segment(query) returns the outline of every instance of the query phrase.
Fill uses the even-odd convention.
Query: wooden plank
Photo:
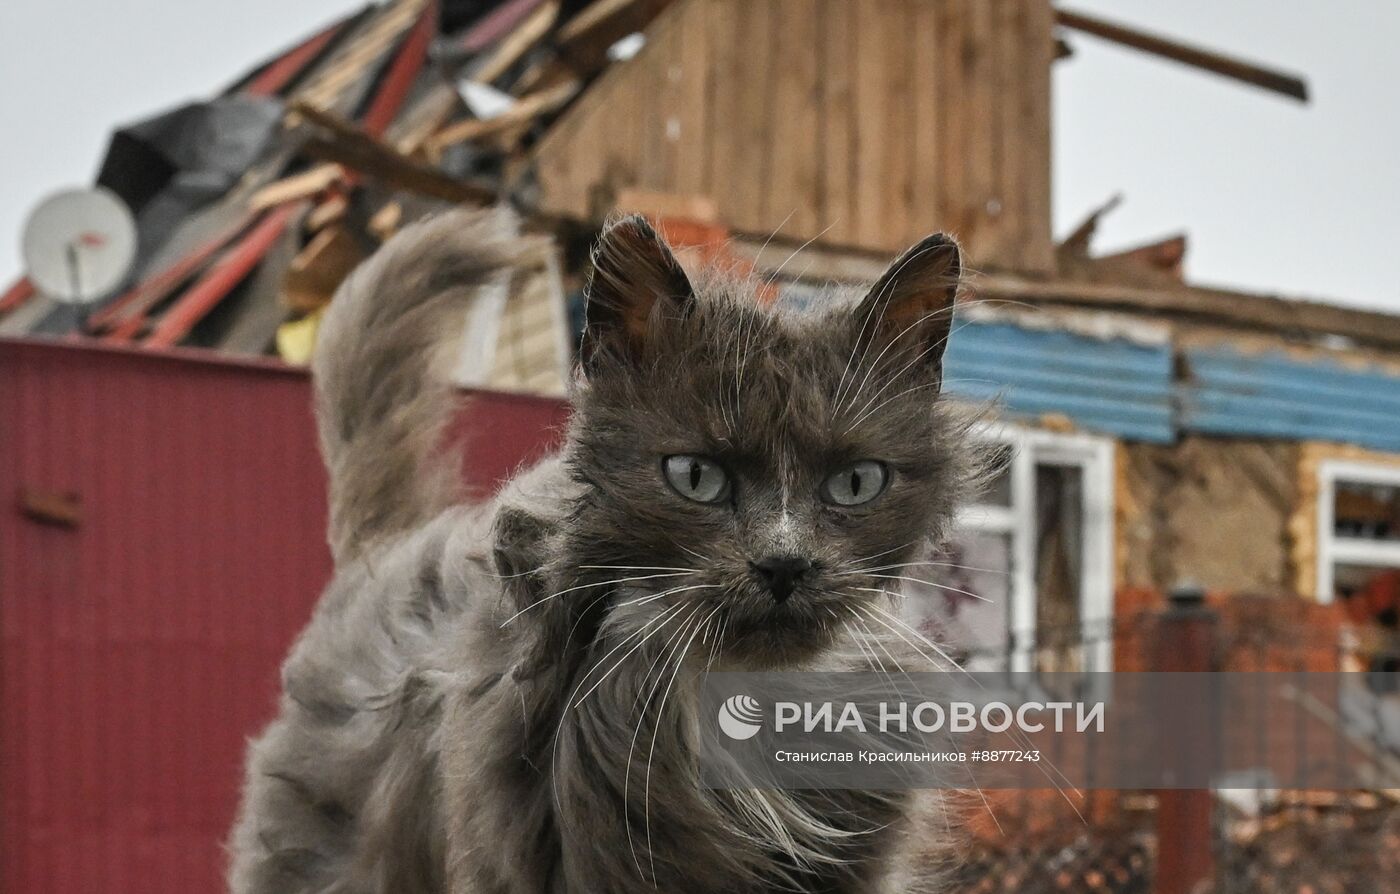
[[[674,112],[674,131],[668,131],[675,144],[673,187],[676,193],[711,196],[707,175],[708,153],[711,136],[705,128],[709,113],[710,62],[709,15],[711,3],[691,1],[681,11],[677,29],[681,35],[679,56],[676,61],[681,72],[677,95],[677,107]]]
[[[977,296],[1006,299],[1033,305],[1057,305],[1109,309],[1158,318],[1168,315],[1219,322],[1271,333],[1301,333],[1344,336],[1363,344],[1400,350],[1400,316],[1268,295],[1186,286],[1157,288],[1076,281],[1063,278],[1033,278],[1006,273],[983,273],[969,283]],[[806,252],[806,281],[863,284],[875,280],[890,262],[888,253],[827,250],[813,247]],[[786,258],[792,248],[775,244],[763,245],[763,239],[734,239],[729,246],[736,256],[752,263],[758,275],[771,274]]]
[[[469,119],[452,124],[440,131],[427,141],[426,146],[430,155],[439,155],[448,147],[458,143],[482,139],[505,132],[564,106],[577,94],[580,84],[573,80],[522,98],[500,115],[487,119]]]
[[[364,248],[345,226],[335,225],[322,230],[312,240],[291,262],[283,281],[281,295],[283,303],[292,310],[304,313],[312,312],[328,304],[339,285],[365,256]]]
[[[707,196],[668,193],[632,187],[619,190],[616,201],[617,212],[642,214],[654,220],[676,219],[693,222],[712,224],[720,220],[719,208],[715,201]]]
[[[940,108],[945,101],[943,84],[939,80],[938,40],[941,27],[942,0],[919,0],[912,5],[913,25],[911,103],[913,156],[911,181],[912,197],[909,221],[910,232],[920,234],[936,232],[940,227],[944,200],[940,172],[942,163],[941,152]]]
[[[655,30],[649,39],[652,44],[651,51],[637,61],[642,65],[633,76],[646,86],[632,94],[634,114],[638,114],[637,164],[636,183],[655,190],[669,191],[674,189],[675,158],[674,145],[670,135],[680,103],[679,86],[683,71],[678,63],[681,42],[678,30],[672,26]]]
[[[771,0],[754,0],[740,3],[734,22],[735,30],[730,38],[738,50],[733,78],[723,86],[726,91],[738,91],[737,115],[730,125],[737,141],[733,168],[729,171],[731,200],[730,219],[736,228],[756,232],[769,232],[781,221],[786,209],[773,220],[768,214],[766,185],[770,172],[771,150],[770,132],[772,109],[771,77],[774,61],[771,49],[775,33],[772,26],[773,5]]]
[[[607,52],[616,41],[632,33],[650,30],[650,25],[672,6],[672,0],[599,0],[561,26],[552,43],[557,53],[556,60],[525,73],[516,88],[524,90],[540,89],[571,77],[589,78],[610,67]]]
[[[547,35],[557,20],[561,5],[559,0],[548,0],[532,12],[498,44],[486,60],[472,72],[470,79],[479,83],[488,84],[493,82],[517,63]]]
[[[823,241],[844,245],[854,244],[857,231],[855,216],[854,193],[856,156],[853,89],[854,43],[852,39],[854,14],[849,0],[824,0],[821,10],[822,44],[819,142],[820,156],[819,204],[822,226],[831,228]]]
[[[479,53],[508,36],[543,0],[506,0],[469,27],[455,43],[456,48],[467,53]]]
[[[635,109],[638,97],[624,95],[633,89],[633,73],[642,69],[652,47],[644,47],[636,58],[611,65],[554,124],[534,148],[527,160],[535,169],[540,189],[540,208],[543,212],[577,218],[589,218],[607,210],[606,193],[634,183],[636,146],[633,141],[637,122],[624,120],[622,108]],[[655,33],[674,20],[682,5],[677,5],[655,21],[650,32]]]
[[[305,224],[307,230],[314,233],[333,223],[338,222],[344,218],[349,208],[349,201],[343,195],[336,195],[328,198],[308,214]]]
[[[560,31],[558,38],[561,43],[575,42],[608,26],[608,24],[637,4],[638,0],[596,0],[572,18]]]
[[[1022,220],[1018,229],[1021,244],[1020,265],[1024,270],[1051,273],[1055,266],[1052,227],[1051,164],[1052,138],[1051,103],[1051,72],[1054,61],[1053,32],[1053,11],[1048,0],[1028,0],[1021,11],[1022,37],[1020,48],[1024,62],[1022,77],[1024,85],[1021,92],[1023,130],[1021,140],[1023,183],[1020,203]]]
[[[1060,25],[1132,48],[1220,75],[1304,102],[1308,101],[1308,86],[1301,77],[1183,43],[1071,10],[1061,8],[1054,11],[1055,21]]]
[[[249,202],[249,209],[253,211],[261,211],[282,203],[315,196],[342,179],[344,172],[338,164],[321,164],[267,185],[254,193]]]
[[[321,134],[310,137],[303,146],[304,152],[311,157],[335,162],[401,188],[448,201],[484,204],[492,202],[496,196],[495,191],[485,186],[452,178],[437,169],[417,161],[364,133],[338,117],[297,102],[292,109],[319,128]]]
[[[854,107],[856,142],[856,179],[853,183],[855,214],[855,243],[867,247],[886,247],[887,205],[891,160],[886,133],[890,118],[896,113],[890,93],[890,67],[887,56],[885,17],[889,7],[881,0],[857,0],[853,35],[856,41]]]
[[[379,79],[369,104],[359,119],[361,129],[375,137],[383,136],[399,112],[427,59],[430,45],[436,35],[438,23],[438,0],[428,0],[414,25],[401,42],[387,69]]]
[[[997,147],[996,85],[994,79],[995,22],[991,0],[981,0],[971,5],[964,47],[964,58],[968,107],[964,124],[968,129],[966,168],[966,182],[964,247],[975,266],[990,260],[992,245],[989,236],[991,214],[988,205],[994,191],[994,158]]]
[[[942,202],[939,227],[961,238],[969,229],[966,212],[967,180],[966,162],[969,145],[969,106],[963,57],[967,29],[968,5],[962,0],[940,0],[941,27],[938,36],[938,79],[943,100],[939,107],[940,163],[939,179],[942,187]],[[1028,0],[1028,2],[1045,2],[1045,0]]]
[[[712,51],[708,73],[710,81],[708,91],[711,98],[706,129],[711,151],[707,163],[706,192],[717,200],[726,219],[735,222],[736,207],[734,178],[740,155],[739,140],[740,102],[744,92],[741,63],[743,48],[738,40],[737,17],[741,0],[700,0],[707,5],[707,39]]]
[[[651,58],[639,56],[628,61],[632,75],[623,83],[615,96],[611,121],[600,120],[594,122],[597,143],[603,148],[601,178],[590,190],[593,216],[601,216],[609,211],[617,193],[624,188],[639,184],[644,153],[643,136],[648,125],[647,114],[652,107],[649,102],[655,86],[646,76],[656,69]]]
[[[772,83],[774,113],[770,117],[770,172],[766,179],[767,195],[767,216],[779,233],[804,239],[815,237],[822,228],[817,194],[819,118],[817,112],[817,68],[821,34],[809,0],[773,0],[772,6],[775,35],[776,71]]]
[[[995,147],[993,184],[989,199],[993,204],[988,217],[986,259],[1000,266],[1019,268],[1023,266],[1023,226],[1026,167],[1024,110],[1021,97],[1028,87],[1021,78],[1023,63],[1023,31],[1021,21],[1023,0],[994,0],[994,36],[993,61],[995,100]]]
[[[913,61],[912,7],[908,0],[885,0],[881,23],[887,48],[889,117],[886,127],[886,151],[888,158],[888,182],[885,188],[886,221],[881,236],[882,244],[898,250],[912,243],[924,234],[915,231],[911,223],[913,164],[913,120],[910,104],[912,91]]]
[[[87,331],[94,333],[110,328],[132,333],[139,330],[146,315],[207,266],[215,256],[237,237],[254,218],[254,213],[245,211],[232,224],[159,271],[149,276],[91,315],[87,322]],[[127,340],[129,334],[112,340]]]
[[[332,104],[348,84],[358,78],[368,66],[383,55],[402,32],[416,20],[427,0],[408,0],[386,7],[376,20],[337,51],[330,61],[316,74],[308,85],[295,93],[295,98],[310,105],[324,108]]]
[[[660,13],[671,4],[672,0],[597,0],[561,27],[556,42],[559,51],[578,72],[605,62],[607,49],[619,39],[629,34],[646,29]]]

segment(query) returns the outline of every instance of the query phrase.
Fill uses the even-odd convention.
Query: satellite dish
[[[125,204],[110,190],[98,188],[63,190],[46,198],[31,213],[23,230],[21,250],[27,276],[40,292],[56,300],[77,304],[91,302],[109,293],[123,282],[135,257],[137,236],[134,219]]]

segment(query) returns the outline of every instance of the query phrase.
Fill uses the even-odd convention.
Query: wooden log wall
[[[738,232],[893,252],[936,229],[952,230],[965,241],[975,266],[1044,271],[1052,267],[1050,220],[1050,69],[1052,61],[1052,12],[1047,0],[682,0],[655,22],[642,53],[612,67],[540,143],[535,158],[544,209],[589,220],[606,214],[619,190],[630,187],[713,198],[724,222]]]

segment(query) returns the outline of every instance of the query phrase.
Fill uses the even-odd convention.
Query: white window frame
[[[1352,460],[1329,459],[1321,462],[1318,469],[1319,481],[1317,512],[1317,538],[1316,601],[1322,604],[1330,604],[1335,598],[1335,568],[1338,563],[1386,568],[1400,568],[1400,541],[1390,542],[1336,536],[1335,532],[1335,503],[1337,482],[1342,481],[1373,485],[1400,487],[1400,466]]]
[[[1112,671],[1112,639],[1114,572],[1115,443],[1111,439],[1088,435],[1051,432],[1009,424],[986,424],[975,431],[978,441],[1006,445],[1012,449],[1009,466],[1010,506],[972,505],[961,511],[954,525],[960,530],[1005,535],[1010,541],[1012,570],[1009,589],[1008,633],[1014,633],[1017,646],[1009,655],[1009,671],[1023,673],[1033,670],[1036,621],[1035,469],[1038,464],[1079,468],[1083,491],[1083,559],[1080,599],[1080,635],[1086,642],[1087,671]]]

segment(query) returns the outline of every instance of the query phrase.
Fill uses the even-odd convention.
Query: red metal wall
[[[246,739],[271,718],[279,663],[331,571],[324,535],[324,478],[314,439],[306,373],[268,362],[233,362],[191,352],[151,353],[46,342],[0,340],[0,527],[0,891],[33,894],[48,892],[208,892],[222,889],[222,842],[234,813]],[[558,401],[482,393],[468,405],[462,424],[468,438],[468,478],[487,486],[555,443],[566,408]],[[72,528],[38,522],[21,512],[19,495],[25,492],[78,494],[82,521]]]

